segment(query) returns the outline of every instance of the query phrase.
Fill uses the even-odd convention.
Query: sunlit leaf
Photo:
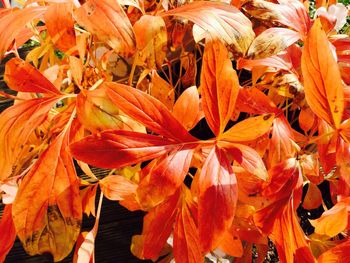
[[[195,141],[196,139],[192,137],[171,113],[160,101],[145,93],[128,86],[110,82],[104,84],[108,87],[107,92],[108,97],[126,114],[138,121],[153,131],[157,133],[176,140],[179,141]]]
[[[31,92],[42,93],[52,95],[58,95],[62,93],[45,77],[35,68],[29,63],[25,61],[18,58],[14,58],[9,61],[6,64],[4,76],[4,79],[9,87],[14,90],[24,92]],[[21,76],[20,78],[17,76]]]
[[[77,159],[95,166],[103,168],[117,168],[137,163],[158,157],[179,147],[172,141],[158,136],[126,131],[106,131],[99,134],[87,136],[82,140],[72,144],[70,148],[73,155]]]
[[[30,255],[41,254],[49,252],[53,255],[55,261],[63,260],[71,251],[79,235],[82,217],[82,210],[81,201],[79,193],[79,182],[74,167],[73,161],[66,149],[68,139],[63,131],[52,143],[36,162],[31,170],[24,178],[20,186],[13,205],[13,218],[17,234],[25,249]]]
[[[302,71],[304,79],[304,87],[306,99],[310,107],[316,115],[324,120],[329,124],[334,126],[335,128],[339,128],[342,118],[344,107],[344,92],[339,69],[332,53],[329,42],[325,33],[322,29],[320,21],[317,18],[309,34],[305,43],[302,55]]]
[[[294,43],[299,40],[300,37],[298,33],[292,30],[283,28],[269,28],[256,37],[251,44],[247,53],[247,56],[252,59],[258,59],[268,57],[274,55],[283,50]]]
[[[233,112],[236,99],[238,94],[239,84],[236,73],[228,56],[228,52],[223,43],[219,40],[212,40],[207,42],[204,51],[201,78],[201,89],[203,110],[208,124],[213,132],[217,135],[223,132],[227,123],[230,119]]]
[[[44,16],[45,22],[46,28],[47,26],[47,31],[55,45],[62,51],[67,51],[75,46],[76,42],[75,37],[74,24],[74,20],[72,15],[73,9],[73,5],[70,3],[59,3],[57,4],[53,4],[49,6],[47,11]]]
[[[0,262],[4,262],[6,258],[6,256],[10,251],[15,241],[16,237],[16,231],[12,218],[12,204],[8,204],[10,205],[6,205],[3,211],[2,216],[0,222],[0,245],[1,243],[0,250]]]
[[[79,24],[87,29],[91,33],[97,36],[102,41],[106,43],[118,53],[125,54],[130,54],[134,52],[135,48],[135,38],[132,26],[127,16],[122,8],[117,1],[109,0],[89,0],[74,12],[75,18]]]
[[[231,128],[220,136],[220,140],[224,141],[235,142],[250,141],[254,140],[263,135],[269,131],[272,125],[274,118],[274,114],[266,114],[255,117],[251,117],[244,120],[236,124]]]
[[[223,234],[228,230],[231,225],[234,216],[237,199],[237,184],[236,179],[229,162],[222,150],[216,148],[212,148],[203,166],[199,180],[198,223],[200,243],[203,251],[206,252],[216,248],[219,244]]]
[[[153,69],[151,68],[161,67],[162,64],[166,55],[167,45],[167,35],[166,26],[164,21],[162,17],[148,15],[144,15],[134,24],[133,28],[135,33],[136,45],[138,52],[139,57],[137,58],[139,62],[145,63],[148,68]]]
[[[182,6],[168,11],[162,14],[162,16],[179,16],[188,19],[209,33],[209,35],[223,40],[227,44],[233,47],[236,52],[240,55],[246,52],[255,35],[252,29],[252,25],[249,19],[242,14],[237,8],[229,5],[217,2],[212,2],[196,1],[189,4],[186,4]]]

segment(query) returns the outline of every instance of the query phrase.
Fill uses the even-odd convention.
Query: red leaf
[[[199,199],[198,203],[199,207],[199,234],[201,246],[203,251],[206,252],[216,248],[219,244],[223,234],[229,229],[232,223],[234,216],[237,199],[237,187],[236,178],[229,162],[223,151],[216,147],[212,148],[203,166],[199,181]]]
[[[119,84],[111,82],[103,84],[108,87],[107,94],[112,101],[126,114],[132,118],[138,121],[153,131],[168,138],[171,138],[183,142],[196,141],[177,120],[167,108],[166,106],[156,99],[149,95],[141,91],[135,89],[129,86]]]
[[[202,104],[204,113],[209,126],[216,136],[223,132],[232,115],[239,89],[239,82],[235,70],[233,69],[231,61],[228,56],[228,52],[224,44],[219,40],[212,40],[207,42],[204,51],[201,78]]]
[[[61,93],[54,85],[35,68],[29,63],[19,58],[14,58],[9,61],[6,64],[4,76],[4,79],[9,87],[14,90],[24,92],[29,92],[42,93],[52,95],[60,95]]]
[[[117,168],[145,161],[156,158],[178,147],[174,142],[158,136],[127,131],[123,131],[106,131],[96,135],[91,135],[71,145],[70,148],[73,156],[77,159],[95,166],[105,168]]]

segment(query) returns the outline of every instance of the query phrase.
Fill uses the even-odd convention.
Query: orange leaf
[[[23,160],[32,156],[32,149],[28,142],[30,137],[38,126],[42,124],[47,117],[48,112],[59,99],[59,97],[46,98],[34,99],[18,103],[2,112],[0,116],[0,141],[5,142],[0,144],[0,169],[0,180],[4,180],[12,176],[18,175],[24,165]]]
[[[86,128],[92,132],[98,132],[109,129],[118,129],[127,130],[144,131],[144,127],[130,118],[123,116],[116,104],[113,103],[106,93],[107,87],[103,85],[99,88],[94,90],[85,91],[78,94],[76,102],[77,104],[77,115],[80,121],[84,126]]]
[[[304,80],[304,87],[306,100],[311,108],[317,116],[321,118],[334,127],[339,128],[342,118],[344,107],[344,91],[339,69],[330,47],[330,44],[324,31],[322,30],[320,21],[317,18],[306,40],[302,54],[302,63],[301,63]]]
[[[223,151],[216,147],[212,148],[203,166],[199,179],[199,197],[198,204],[199,208],[198,213],[199,218],[198,221],[200,243],[203,251],[207,252],[217,247],[222,239],[222,235],[229,229],[232,223],[234,216],[238,193],[236,179],[230,164]]]
[[[1,59],[10,46],[12,44],[16,37],[18,37],[20,33],[22,33],[25,26],[28,22],[30,22],[36,18],[40,17],[40,16],[47,11],[47,7],[43,6],[38,6],[34,7],[29,7],[19,10],[12,9],[11,11],[1,16],[0,21],[0,59]],[[28,39],[30,38],[30,35],[27,35]]]
[[[294,141],[293,142],[294,136],[292,130],[288,122],[283,115],[277,118],[273,121],[272,132],[272,136],[270,142],[270,146],[268,160],[269,164],[272,166],[276,165],[281,162],[289,158],[294,157],[297,151]]]
[[[47,26],[47,31],[53,42],[59,49],[63,51],[67,51],[73,47],[74,47],[76,43],[75,39],[74,22],[72,14],[73,9],[73,5],[70,3],[61,3],[57,4],[53,4],[49,6],[47,11],[44,16],[45,22],[46,28]]]
[[[348,224],[348,213],[350,210],[350,198],[346,198],[339,202],[330,209],[326,211],[322,214],[320,218],[314,220],[310,220],[311,224],[315,227],[315,233],[322,235],[326,235],[330,237],[334,237],[335,236],[346,229]]]
[[[9,87],[14,90],[24,92],[29,92],[42,93],[52,95],[58,95],[62,93],[45,77],[35,68],[29,63],[19,58],[14,58],[7,62],[6,64],[4,76],[4,79]]]
[[[171,153],[167,156],[159,161],[159,163],[152,168],[148,175],[145,176],[141,181],[137,190],[138,197],[142,206],[147,209],[155,206],[162,202],[174,193],[182,184],[188,172],[191,162],[193,154],[193,146],[188,146],[178,149]]]
[[[8,254],[12,247],[15,241],[16,237],[16,231],[12,218],[12,205],[10,204],[5,206],[0,222],[0,242],[1,246],[0,247],[0,262],[5,262],[6,255]]]
[[[128,86],[110,82],[104,84],[108,86],[107,94],[112,101],[126,114],[137,121],[138,121],[153,131],[168,138],[171,138],[177,141],[187,142],[192,141],[196,141],[196,139],[192,137],[165,106],[160,101],[145,93]]]
[[[95,35],[102,41],[106,43],[118,53],[125,54],[127,55],[133,53],[135,49],[135,39],[132,26],[126,14],[117,1],[109,0],[89,0],[74,12],[75,17],[78,23],[85,28],[91,33]]]
[[[236,104],[236,108],[238,108],[240,112],[241,111],[253,114],[278,113],[278,110],[276,106],[273,102],[272,102],[270,98],[257,88],[240,88],[239,93]]]
[[[200,108],[199,106],[200,102],[198,91],[196,87],[192,85],[192,87],[186,89],[180,96],[175,103],[174,107],[173,108],[173,114],[178,121],[188,130],[192,129],[197,123],[201,117],[201,113]]]
[[[126,178],[122,176],[118,175],[111,175],[106,177],[99,181],[99,183],[101,190],[106,198],[117,201],[123,200],[129,196],[131,195],[135,195],[136,194],[137,184]]]
[[[316,185],[312,183],[309,183],[308,186],[307,192],[304,198],[302,206],[306,209],[310,210],[313,209],[317,209],[322,203],[322,195],[320,191]]]
[[[101,168],[117,168],[145,161],[156,158],[178,147],[174,142],[158,136],[127,131],[123,131],[106,131],[99,134],[89,136],[75,143],[70,146],[71,151],[75,158],[82,161]]]
[[[167,32],[165,23],[162,17],[156,16],[147,15],[143,15],[133,26],[135,34],[136,41],[136,45],[139,53],[138,61],[146,64],[147,68],[152,69],[152,68],[161,67],[166,56],[167,44]]]
[[[284,208],[280,217],[275,221],[271,236],[271,238],[276,245],[277,251],[281,262],[292,263],[301,261],[307,263],[314,263],[316,262],[307,243],[305,234],[300,226],[295,213],[291,204],[291,202]]]
[[[225,132],[219,137],[221,141],[235,142],[250,141],[254,140],[263,135],[267,133],[270,129],[274,120],[274,114],[266,114],[255,117],[251,117],[244,120],[236,124],[231,128]]]
[[[228,56],[228,52],[224,44],[220,40],[217,39],[208,41],[206,44],[203,57],[201,80],[202,104],[204,113],[209,126],[216,136],[223,132],[232,115],[239,89],[239,82],[235,71],[232,67],[232,63]]]
[[[160,101],[170,110],[172,110],[173,106],[174,106],[175,96],[174,88],[166,81],[162,78],[160,77],[156,70],[152,70],[151,74],[150,93],[152,96]]]
[[[211,37],[221,39],[230,46],[234,47],[235,51],[240,55],[245,54],[255,35],[252,29],[252,25],[249,19],[242,14],[237,8],[223,3],[202,1],[197,1],[183,5],[177,8],[168,11],[162,14],[162,16],[177,16],[188,19],[210,34]]]
[[[181,208],[177,216],[174,229],[173,250],[174,255],[176,262],[191,263],[203,262],[204,258],[199,244],[199,237],[198,230],[195,219],[192,214],[190,207],[194,206],[193,202],[190,198],[190,194],[187,188],[184,194]]]
[[[101,193],[100,195],[97,214],[96,216],[95,223],[91,231],[87,232],[83,232],[79,235],[75,248],[73,260],[74,263],[94,263],[95,261],[95,241],[98,230],[103,198],[103,194]]]
[[[350,246],[350,239],[346,239],[345,242],[342,243],[328,250],[319,256],[317,260],[320,263],[346,263],[350,262],[350,256],[349,252]]]
[[[13,218],[18,236],[27,252],[31,255],[49,253],[53,255],[55,261],[59,261],[65,258],[71,251],[80,232],[82,213],[81,201],[79,193],[79,181],[76,175],[73,161],[66,149],[68,137],[63,131],[41,155],[27,175],[24,178],[20,186],[13,205]]]
[[[236,161],[248,172],[253,174],[259,178],[263,180],[267,180],[267,172],[263,161],[258,153],[253,149],[248,146],[242,144],[234,143],[227,143],[222,141],[218,141],[218,146],[225,148],[235,161]]]
[[[133,237],[132,241],[131,250],[133,254],[140,258],[145,259],[149,259],[156,260],[165,244],[173,228],[173,224],[176,218],[178,208],[180,190],[173,195],[166,201],[152,209],[144,218],[143,228],[141,236],[139,235]]]

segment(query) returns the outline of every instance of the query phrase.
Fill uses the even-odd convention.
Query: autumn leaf
[[[150,91],[150,95],[162,102],[167,108],[171,111],[174,105],[175,99],[175,94],[174,89],[169,83],[159,76],[159,75],[155,70],[151,70],[151,82],[149,87]]]
[[[196,219],[192,213],[192,209],[196,209],[195,204],[191,199],[190,190],[183,188],[185,189],[182,196],[182,204],[179,212],[176,219],[174,229],[174,257],[177,262],[186,262],[190,263],[203,262],[203,256],[199,242],[199,237]]]
[[[259,59],[275,55],[286,48],[294,43],[299,40],[300,36],[297,32],[289,29],[281,28],[268,28],[255,38],[251,44],[247,53],[247,57],[253,59]]]
[[[59,261],[65,258],[71,251],[80,232],[82,213],[81,201],[79,193],[79,182],[74,167],[73,161],[66,149],[68,143],[66,133],[62,132],[52,143],[36,162],[31,170],[24,178],[20,186],[13,205],[13,218],[17,234],[25,249],[30,255],[41,254],[49,252],[53,255],[55,261]]]
[[[135,89],[129,86],[109,82],[104,84],[108,87],[107,94],[111,101],[117,105],[125,114],[146,126],[146,127],[159,134],[177,141],[186,142],[196,141],[196,139],[189,134],[186,130],[165,106],[161,102],[149,95],[141,91]]]
[[[168,11],[162,14],[162,16],[178,16],[189,20],[199,26],[211,36],[211,37],[221,39],[225,43],[234,48],[238,55],[244,55],[253,39],[255,35],[253,31],[251,22],[235,7],[223,3],[215,2],[196,1]]]
[[[251,117],[244,120],[236,124],[224,133],[219,137],[221,141],[235,142],[252,141],[265,134],[269,131],[272,125],[274,118],[274,114],[266,114],[255,117]]]
[[[79,120],[84,126],[84,127],[92,132],[98,132],[109,129],[115,129],[132,130],[141,132],[145,129],[141,125],[127,117],[122,115],[123,114],[119,109],[109,98],[106,93],[106,86],[101,86],[100,88],[93,90],[85,91],[78,94],[76,102],[77,111],[77,115]]]
[[[117,168],[153,159],[158,157],[179,147],[173,141],[153,135],[119,130],[120,131],[106,131],[99,134],[88,136],[78,142],[71,144],[70,148],[73,155],[77,159],[101,168]]]
[[[24,28],[27,23],[39,17],[45,13],[48,7],[42,6],[36,6],[34,7],[30,7],[19,10],[12,9],[11,11],[6,14],[3,14],[0,19],[0,58],[2,58],[10,46],[17,37],[22,33]],[[34,34],[26,34],[28,38],[24,40],[22,44],[32,36]]]
[[[197,88],[194,86],[186,89],[180,96],[175,103],[173,109],[173,114],[178,121],[188,130],[192,129],[203,116],[203,114],[200,110],[200,100]]]
[[[256,18],[264,21],[281,23],[281,24],[294,29],[299,33],[301,37],[306,37],[307,34],[311,26],[311,21],[309,17],[308,13],[304,5],[300,2],[296,0],[282,0],[278,1],[278,4],[267,1],[261,0],[250,0],[243,5],[243,9],[247,11],[251,15]]]
[[[5,262],[6,256],[10,251],[15,241],[16,237],[16,231],[12,218],[12,204],[9,204],[5,206],[0,222],[0,234],[1,232],[0,239],[1,246],[0,249],[0,262]]]
[[[349,251],[350,245],[350,240],[348,239],[342,243],[328,250],[322,254],[316,260],[320,263],[345,263],[349,262],[350,258],[348,251]]]
[[[242,144],[234,143],[228,143],[224,141],[219,141],[218,146],[225,148],[230,156],[243,168],[248,172],[253,174],[259,178],[263,180],[267,180],[267,172],[263,161],[258,153],[253,149],[248,146]]]
[[[24,92],[31,92],[42,93],[50,95],[60,95],[61,93],[54,85],[35,68],[29,63],[19,58],[14,58],[9,61],[6,64],[4,76],[4,79],[9,87],[13,90]],[[19,79],[18,76],[22,76]]]
[[[319,218],[314,220],[310,220],[310,222],[315,228],[315,233],[322,235],[326,235],[330,237],[334,237],[335,236],[346,229],[348,224],[348,213],[350,209],[349,204],[350,199],[348,198],[339,202],[334,206],[330,209],[324,212]]]
[[[132,26],[126,14],[117,1],[109,0],[89,0],[74,12],[75,19],[79,24],[87,29],[91,33],[97,36],[102,41],[106,43],[118,53],[128,55],[133,53],[135,49],[135,38]]]
[[[217,135],[221,134],[224,130],[233,113],[236,99],[238,94],[239,84],[235,70],[232,68],[232,64],[228,56],[228,52],[223,43],[219,39],[209,40],[206,44],[203,59],[201,78],[202,105],[205,116],[209,126],[216,136]]]
[[[43,123],[47,117],[48,113],[53,106],[60,98],[58,97],[50,97],[46,98],[34,99],[21,102],[3,111],[0,116],[0,150],[2,158],[0,158],[0,180],[4,180],[12,176],[20,175],[19,173],[27,161],[34,157],[33,148],[28,142],[32,139],[31,137],[35,131],[35,129]]]
[[[179,204],[179,199],[180,191],[177,191],[165,202],[157,206],[151,210],[149,212],[144,218],[142,234],[140,235],[133,236],[132,241],[131,250],[133,254],[140,258],[145,259],[157,259],[169,236],[172,230],[174,222],[176,218],[177,212],[177,208]]]
[[[152,69],[157,67],[160,68],[166,56],[167,44],[167,35],[166,26],[163,18],[159,16],[144,15],[134,24],[133,28],[135,33],[136,45],[138,52],[138,62],[143,62],[139,64],[145,63],[147,68]]]
[[[304,79],[304,87],[306,100],[313,111],[316,115],[334,127],[339,128],[341,122],[344,109],[344,91],[339,69],[330,47],[330,44],[325,33],[322,29],[320,21],[317,18],[306,40],[302,55],[302,71]]]
[[[72,15],[73,9],[73,5],[70,3],[60,3],[56,4],[53,4],[49,6],[47,11],[44,16],[45,22],[46,28],[47,26],[47,31],[52,40],[56,47],[65,52],[69,50],[75,46],[76,42],[75,38],[74,23],[75,23]]]
[[[174,193],[182,184],[188,172],[192,159],[194,148],[193,146],[184,146],[186,147],[178,148],[167,156],[160,160],[140,182],[137,191],[137,195],[143,208],[148,209],[161,203]]]
[[[219,244],[223,234],[228,230],[232,223],[234,216],[237,199],[237,184],[236,179],[229,162],[223,151],[215,146],[211,150],[203,166],[199,179],[198,219],[199,239],[203,251],[206,252],[216,248]]]

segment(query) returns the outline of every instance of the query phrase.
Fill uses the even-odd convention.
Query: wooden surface
[[[95,253],[96,263],[121,262],[132,263],[143,262],[134,257],[130,252],[131,239],[132,235],[141,233],[143,213],[141,212],[130,212],[116,202],[114,202],[104,199],[102,209],[99,229],[96,240]],[[52,259],[48,256],[28,256],[23,249],[19,240],[16,240],[14,246],[6,258],[5,262],[22,263],[52,262]],[[9,91],[3,81],[4,64],[0,64],[0,90],[13,93],[10,89]],[[88,218],[84,217],[82,230],[87,231],[91,229],[94,223],[94,218]],[[0,97],[0,112],[13,104],[11,100]],[[72,262],[72,255],[71,255],[62,262]],[[4,207],[0,202],[0,217]]]

